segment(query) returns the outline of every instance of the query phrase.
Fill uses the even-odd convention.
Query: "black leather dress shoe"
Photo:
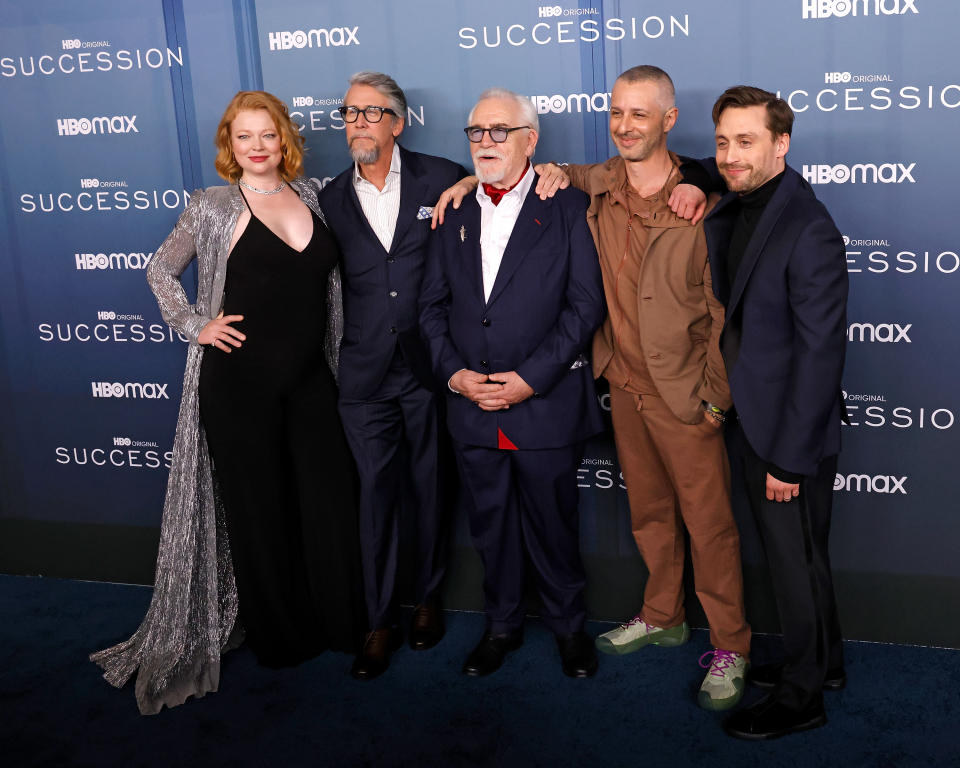
[[[409,635],[409,644],[412,650],[426,650],[435,646],[443,637],[445,630],[443,618],[443,613],[438,604],[434,602],[428,602],[416,606],[412,617]]]
[[[371,680],[382,674],[389,666],[390,653],[400,647],[402,639],[398,630],[388,628],[371,631],[367,634],[363,647],[354,660],[351,670],[351,675],[358,680]]]
[[[512,633],[499,634],[485,633],[480,642],[467,658],[462,669],[464,674],[472,676],[483,676],[488,675],[500,668],[507,653],[520,647],[523,642],[523,635],[521,631],[511,632]]]
[[[749,740],[765,740],[778,738],[788,734],[816,728],[826,724],[827,720],[821,700],[801,711],[789,708],[770,695],[751,706],[734,713],[724,724],[725,731],[731,736]]]
[[[599,667],[594,642],[591,637],[582,630],[569,635],[557,635],[556,639],[562,663],[562,668],[565,675],[576,678],[585,678],[593,676]]]
[[[747,681],[758,687],[771,689],[776,687],[779,683],[782,675],[783,662],[774,663],[755,666],[750,669],[747,674]],[[844,668],[840,667],[832,669],[828,669],[822,687],[823,691],[838,691],[845,688],[847,680]]]

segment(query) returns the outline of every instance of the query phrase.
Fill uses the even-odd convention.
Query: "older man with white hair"
[[[453,439],[472,538],[483,562],[487,628],[462,670],[476,677],[494,672],[522,641],[524,559],[531,561],[542,603],[541,617],[557,638],[564,674],[587,678],[598,668],[593,643],[583,630],[585,611],[582,594],[585,578],[579,551],[576,473],[585,440],[603,429],[589,364],[584,355],[606,312],[598,258],[586,220],[587,197],[571,188],[544,202],[533,192],[537,179],[530,163],[538,138],[538,118],[529,100],[505,89],[486,90],[472,111],[466,132],[480,186],[447,220],[431,243],[421,293],[421,326],[437,378],[447,389],[449,429]]]

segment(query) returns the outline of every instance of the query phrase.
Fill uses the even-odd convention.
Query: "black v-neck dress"
[[[199,383],[200,412],[223,501],[239,601],[239,620],[260,663],[272,666],[295,665],[327,648],[354,650],[364,628],[356,501],[356,472],[337,411],[337,389],[323,352],[328,274],[339,258],[337,244],[320,219],[313,213],[313,237],[301,253],[291,247],[251,213],[251,220],[232,250],[226,274],[224,313],[245,316],[236,325],[248,338],[229,354],[212,347],[205,348]]]

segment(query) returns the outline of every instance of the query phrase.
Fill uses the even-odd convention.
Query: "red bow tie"
[[[519,184],[525,175],[529,165],[529,160],[528,160],[523,172],[515,183],[506,189],[497,188],[491,184],[485,183],[482,184],[485,194],[490,197],[491,201],[495,206],[499,204],[503,197]]]
[[[483,183],[484,192],[488,195],[494,205],[498,205],[504,195],[511,191],[508,189],[499,189],[490,184]]]

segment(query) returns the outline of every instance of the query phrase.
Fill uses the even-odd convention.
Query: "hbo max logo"
[[[802,19],[818,19],[849,16],[858,17],[886,15],[902,15],[908,12],[917,14],[916,0],[802,0]]]
[[[320,47],[337,47],[353,45],[359,45],[358,34],[358,26],[351,27],[317,28],[306,31],[301,30],[272,32],[268,33],[269,50],[273,51]]]
[[[91,382],[93,398],[122,398],[145,399],[169,399],[166,389],[169,384],[163,383],[144,383],[130,382],[126,383],[96,382]]]
[[[909,495],[905,485],[909,476],[888,476],[884,475],[872,476],[865,474],[853,474],[845,475],[838,473],[834,478],[833,491],[859,492],[888,494],[898,494]]]
[[[90,118],[61,118],[57,120],[58,134],[62,136],[90,135],[122,133],[139,133],[136,123],[137,115],[119,115],[115,116],[102,116]]]
[[[877,183],[890,184],[917,183],[912,174],[917,163],[912,163],[908,166],[898,163],[886,163],[878,165],[872,164],[857,164],[850,166],[842,164],[834,165],[803,165],[802,174],[809,184],[848,183]]]

